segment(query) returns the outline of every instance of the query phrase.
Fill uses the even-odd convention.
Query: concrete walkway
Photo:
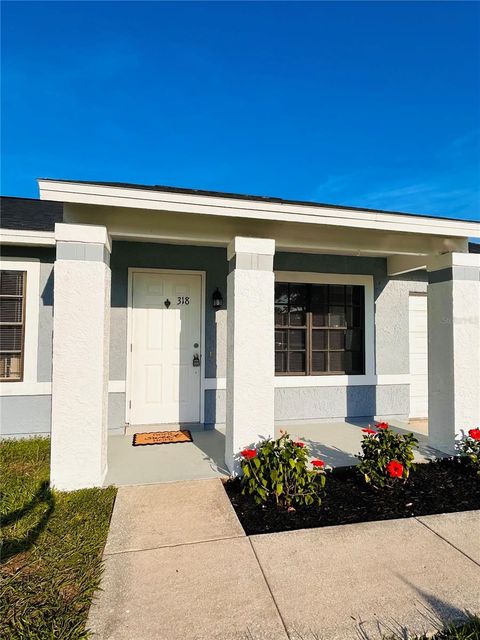
[[[105,571],[100,592],[90,611],[88,625],[97,638],[121,640],[348,640],[355,638],[380,638],[394,634],[400,637],[435,629],[445,620],[463,618],[466,611],[480,613],[480,511],[246,537],[218,478],[158,485],[119,488],[105,553]]]

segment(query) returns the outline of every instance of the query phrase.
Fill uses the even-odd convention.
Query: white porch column
[[[480,254],[449,253],[431,259],[427,265],[429,280],[427,291],[428,299],[428,368],[429,402],[429,441],[432,446],[447,453],[453,453],[456,436],[469,429],[480,425]]]
[[[111,245],[106,228],[101,226],[66,224],[55,224],[55,233],[57,252],[54,268],[54,308],[51,454],[51,485],[59,490],[71,490],[102,485],[107,471],[107,415],[109,364],[109,338],[111,275],[109,264]]]
[[[238,473],[238,452],[247,446],[274,435],[274,285],[273,262],[275,240],[266,239],[235,237],[228,247],[229,273],[227,281],[227,396],[226,419],[226,464],[232,473]]]

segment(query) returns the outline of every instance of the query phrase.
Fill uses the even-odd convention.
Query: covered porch
[[[480,422],[479,370],[480,256],[468,253],[468,236],[480,236],[480,224],[418,216],[152,187],[40,181],[41,197],[65,202],[65,222],[56,226],[55,298],[52,407],[52,483],[63,490],[126,480],[152,482],[182,479],[183,468],[191,467],[188,478],[239,472],[239,451],[287,425],[292,434],[311,442],[312,452],[334,466],[352,463],[358,450],[363,419],[385,418],[402,429],[410,416],[409,403],[408,300],[410,292],[426,295],[428,302],[428,435],[422,434],[422,457],[436,451],[454,453],[456,436]],[[158,378],[131,377],[131,355],[148,329],[154,342],[162,321],[150,326],[146,315],[140,333],[132,332],[129,315],[135,306],[131,285],[135,271],[141,274],[139,310],[175,311],[181,323],[171,324],[177,351],[182,351],[182,336],[187,334],[182,312],[198,310],[198,333],[189,332],[186,364],[170,388],[189,389],[197,404],[187,420],[217,427],[212,431],[194,432],[194,443],[177,447],[187,462],[174,463],[177,449],[164,444],[137,452],[121,434],[125,424],[172,423],[176,420],[147,419],[134,408],[139,397],[156,391]],[[211,307],[214,289],[221,289],[225,306],[219,314]],[[167,285],[189,287],[193,294],[164,294]],[[328,304],[327,319],[314,324],[323,304]],[[144,274],[164,274],[153,285]],[[173,282],[172,271],[192,279]],[[335,332],[343,340],[339,348],[331,337]],[[170,402],[168,417],[179,408]],[[277,292],[276,282],[288,286]]]
[[[132,447],[132,430],[127,434],[110,435],[108,443],[108,471],[105,481],[106,486],[113,484],[118,486],[150,484],[217,477],[226,478],[231,474],[225,463],[225,426],[220,426],[214,429],[191,430],[193,442],[179,445],[157,445],[138,447]],[[275,437],[279,437],[280,429],[286,430],[293,437],[305,443],[308,447],[312,458],[321,458],[331,468],[345,467],[357,464],[362,436],[362,428],[368,426],[369,420],[344,421],[291,423],[278,423],[275,427]],[[421,463],[446,455],[432,448],[428,442],[427,425],[416,422],[410,424],[394,419],[391,423],[392,428],[400,433],[413,432],[420,443],[415,453],[415,461]]]

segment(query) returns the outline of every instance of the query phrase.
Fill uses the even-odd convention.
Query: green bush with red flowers
[[[412,433],[406,434],[400,434],[390,429],[387,422],[376,423],[376,429],[368,428],[362,429],[364,434],[361,442],[362,452],[359,456],[360,462],[358,469],[363,476],[366,482],[377,488],[390,487],[400,481],[404,482],[408,479],[410,471],[413,467],[413,447],[417,445],[418,441]]]
[[[257,505],[273,499],[278,507],[292,510],[296,507],[302,507],[321,503],[321,498],[326,480],[323,460],[313,460],[310,468],[308,449],[304,443],[292,440],[288,433],[282,431],[279,439],[268,439],[261,442],[254,448],[246,449],[241,452],[242,484],[242,493],[251,496]]]
[[[480,474],[480,428],[475,428],[468,431],[468,435],[464,436],[457,446],[460,452],[461,456],[468,458],[469,461],[479,476]]]

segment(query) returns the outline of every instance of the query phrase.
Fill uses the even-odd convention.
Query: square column
[[[429,414],[429,442],[431,446],[447,453],[455,453],[455,438],[472,428],[480,425],[480,254],[449,253],[431,259],[427,266],[429,281],[427,289],[428,303],[428,370]]]
[[[226,448],[225,458],[228,469],[235,475],[239,470],[238,454],[244,448],[274,434],[274,286],[273,259],[275,248],[274,240],[253,238],[235,237],[228,247],[229,274],[227,280],[227,371]]]
[[[91,225],[55,224],[55,234],[57,255],[54,267],[54,306],[53,351],[51,454],[51,485],[58,490],[72,490],[103,485],[107,469],[107,431],[111,274],[109,266],[111,243],[105,227]]]

